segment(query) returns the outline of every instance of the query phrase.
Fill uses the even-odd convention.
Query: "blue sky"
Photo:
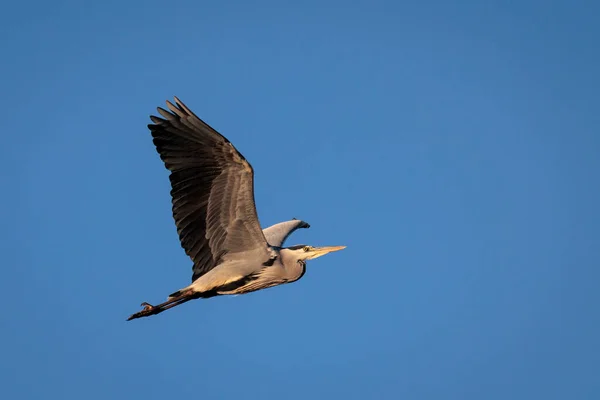
[[[365,399],[600,399],[599,232],[600,174],[598,4],[592,1],[450,2],[246,2],[109,2],[13,2],[4,6],[1,21],[3,138],[4,190],[2,242],[4,264],[0,370],[2,399],[206,398]],[[171,214],[168,175],[156,153],[146,126],[150,114],[174,94],[233,142],[255,167],[258,211],[263,226],[295,217],[308,221],[312,228],[296,233],[288,244],[348,245],[344,251],[310,262],[305,277],[293,284],[247,295],[194,301],[153,318],[124,322],[142,301],[156,302],[190,282],[192,265],[180,247]]]

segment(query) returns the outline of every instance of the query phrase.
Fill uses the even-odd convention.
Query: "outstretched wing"
[[[175,96],[175,106],[167,100],[168,111],[159,107],[158,111],[163,118],[151,116],[152,124],[148,124],[156,148],[167,169],[171,171],[170,177],[173,214],[182,246],[194,263],[192,282],[216,266],[225,254],[241,252],[261,248],[265,248],[265,261],[269,258],[268,245],[260,227],[254,201],[253,182],[253,168],[228,140],[200,119]]]
[[[276,224],[264,229],[263,233],[268,243],[272,246],[281,247],[287,238],[296,230],[300,228],[308,228],[311,226],[309,224],[300,220],[294,219],[289,221],[283,222]]]

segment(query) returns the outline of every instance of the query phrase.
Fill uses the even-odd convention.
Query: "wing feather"
[[[150,116],[152,123],[148,125],[153,137],[153,141],[159,154],[170,174],[172,205],[173,214],[182,246],[194,263],[192,280],[195,280],[216,266],[225,254],[265,248],[265,259],[269,259],[268,244],[260,228],[254,200],[253,177],[253,169],[243,156],[227,139],[199,118],[176,97],[175,104],[167,101],[167,110],[159,107],[158,112],[162,117]]]
[[[278,223],[264,229],[263,233],[268,243],[272,246],[281,247],[287,238],[296,230],[302,228],[308,228],[311,226],[304,221],[294,219],[292,220]]]

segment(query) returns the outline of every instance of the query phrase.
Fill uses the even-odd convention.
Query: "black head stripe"
[[[287,249],[292,250],[297,250],[302,249],[307,245],[295,245],[293,246],[287,247]]]

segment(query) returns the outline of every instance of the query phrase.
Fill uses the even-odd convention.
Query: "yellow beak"
[[[312,249],[309,253],[309,257],[306,258],[308,259],[314,259],[322,256],[329,253],[341,250],[346,248],[346,246],[330,246],[328,247],[317,247]]]

